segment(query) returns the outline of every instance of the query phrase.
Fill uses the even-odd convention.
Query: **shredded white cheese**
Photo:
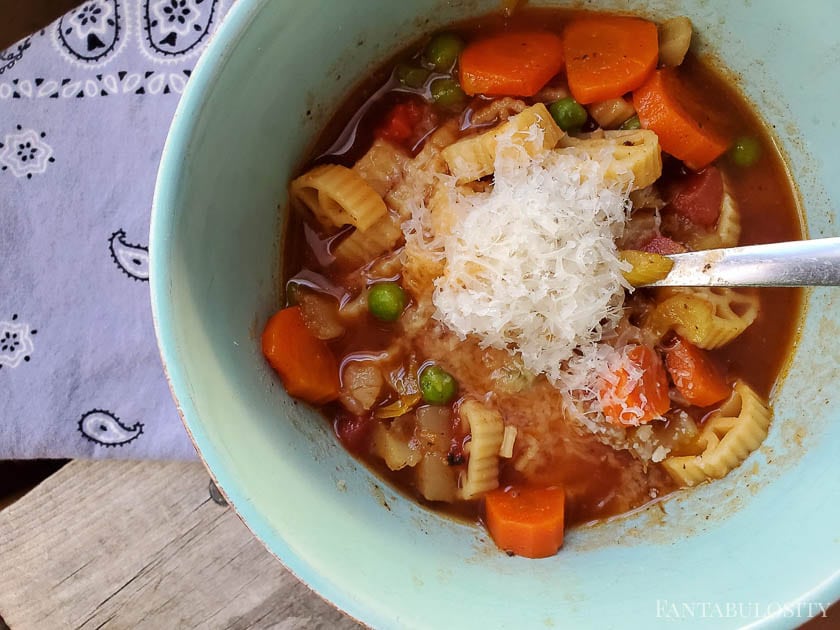
[[[517,428],[509,425],[504,427],[504,430],[502,442],[499,451],[499,456],[505,458],[511,458],[513,455],[513,449],[517,434]]]
[[[445,262],[445,272],[436,279],[433,299],[437,317],[461,338],[474,334],[483,346],[506,349],[519,355],[528,370],[546,375],[552,383],[573,390],[592,386],[592,374],[611,352],[597,343],[619,322],[626,284],[614,242],[624,229],[630,208],[628,184],[608,181],[605,176],[612,158],[606,153],[596,159],[573,150],[545,151],[533,157],[509,138],[499,137],[493,188],[485,193],[465,194],[452,193],[450,209],[454,216],[454,228],[446,235],[429,235]],[[413,217],[414,228],[431,224],[427,217]],[[542,133],[535,125],[531,134]]]

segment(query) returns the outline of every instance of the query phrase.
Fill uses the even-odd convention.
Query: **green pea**
[[[550,113],[560,128],[565,131],[573,131],[578,129],[584,125],[588,118],[588,113],[580,104],[571,97],[566,97],[552,104],[549,108]]]
[[[421,371],[419,378],[419,384],[423,400],[429,404],[442,405],[449,403],[454,397],[457,391],[458,387],[457,383],[453,377],[442,368],[436,365],[430,365]]]
[[[638,116],[634,115],[623,123],[620,127],[620,130],[637,130],[641,128],[640,120]]]
[[[397,320],[405,308],[407,301],[407,297],[405,291],[395,282],[379,282],[371,286],[368,295],[368,307],[369,311],[373,316],[382,321],[391,322]]]
[[[754,165],[759,159],[761,155],[761,146],[758,140],[752,137],[745,136],[737,139],[730,149],[729,154],[731,159],[734,164],[740,167],[748,167]]]
[[[433,67],[437,72],[450,72],[455,65],[464,46],[464,42],[458,37],[451,33],[441,33],[433,37],[426,47],[423,56],[425,61]]]
[[[430,89],[431,95],[434,101],[439,105],[446,107],[455,106],[460,104],[467,98],[457,81],[450,78],[441,78],[431,82]]]
[[[411,88],[420,88],[424,85],[431,73],[427,69],[407,64],[399,64],[396,69],[396,78],[404,85]]]

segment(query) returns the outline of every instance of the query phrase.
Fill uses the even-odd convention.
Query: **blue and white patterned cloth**
[[[0,458],[195,458],[195,453],[178,418],[162,370],[154,336],[149,298],[148,247],[149,217],[158,162],[174,110],[197,59],[232,0],[88,0],[46,28],[0,53],[0,410]]]

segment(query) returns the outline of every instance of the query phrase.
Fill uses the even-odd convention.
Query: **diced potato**
[[[413,414],[394,419],[389,425],[384,422],[378,422],[373,430],[372,449],[375,454],[382,458],[389,469],[395,471],[403,468],[416,466],[422,458],[423,454],[420,448],[420,443],[414,436],[415,425]]]
[[[381,394],[384,383],[384,378],[379,368],[374,363],[351,361],[345,367],[342,374],[343,389],[347,394],[355,399],[364,410],[368,410],[372,408]]]
[[[632,267],[629,271],[623,272],[625,278],[632,286],[642,286],[665,278],[671,270],[674,264],[672,260],[659,254],[633,250],[619,251],[619,258],[624,262],[630,263]]]
[[[635,109],[632,104],[623,98],[619,97],[591,104],[587,108],[589,113],[602,128],[607,129],[616,129],[635,114]]]
[[[427,452],[433,452],[443,456],[449,452],[452,436],[452,417],[449,407],[432,405],[419,408],[416,413],[418,433],[422,448]]]
[[[679,66],[683,61],[690,46],[692,34],[692,24],[688,17],[678,17],[667,20],[659,26],[659,53],[660,63],[665,66],[674,67]]]
[[[416,475],[415,479],[416,487],[423,497],[430,501],[454,502],[457,497],[457,475],[455,469],[447,464],[446,457],[436,453],[426,453],[415,469]]]
[[[339,306],[337,300],[331,296],[300,287],[294,293],[301,309],[301,313],[308,330],[319,339],[328,340],[337,338],[344,334],[345,330],[338,313]]]
[[[405,166],[410,158],[404,152],[389,141],[380,138],[375,140],[368,151],[356,163],[353,168],[379,195],[384,197],[389,192],[401,181]]]

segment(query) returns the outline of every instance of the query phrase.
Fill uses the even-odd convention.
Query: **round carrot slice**
[[[569,87],[578,103],[586,104],[619,97],[639,87],[655,69],[658,58],[658,35],[656,26],[651,22],[637,18],[615,17],[600,17],[575,20],[566,27],[563,35]]]
[[[481,94],[490,95],[531,96],[537,93],[548,81],[562,70],[564,64],[563,43],[559,36],[553,33],[541,31],[519,31],[498,34],[473,42],[462,52],[459,62],[460,84],[467,95]]]
[[[692,170],[700,170],[716,159],[726,151],[729,143],[723,135],[715,129],[709,117],[701,115],[702,106],[698,101],[697,95],[691,93],[673,69],[658,70],[640,87],[634,92],[633,101],[642,126],[657,133],[662,150],[681,160]]]

